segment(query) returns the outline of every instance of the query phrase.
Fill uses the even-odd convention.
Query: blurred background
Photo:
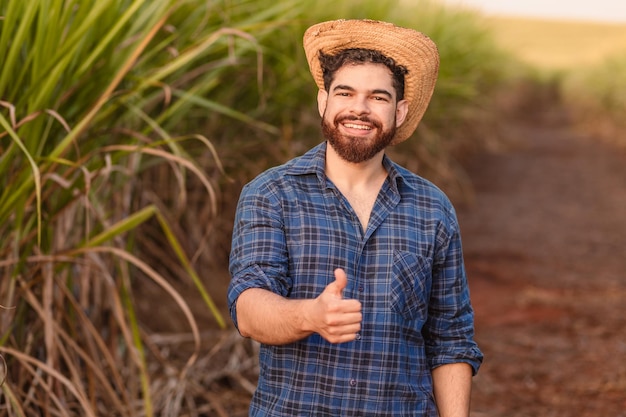
[[[439,185],[459,207],[472,208],[478,198],[470,167],[475,156],[507,149],[519,123],[563,126],[620,149],[626,144],[626,4],[619,1],[606,2],[379,0],[375,1],[281,0],[269,3],[249,0],[0,0],[0,416],[245,416],[257,373],[255,344],[240,338],[230,323],[224,300],[229,278],[227,266],[234,209],[241,187],[262,171],[302,153],[320,141],[315,88],[300,44],[305,28],[319,21],[342,18],[366,18],[384,20],[421,30],[437,43],[441,57],[441,72],[432,102],[414,137],[389,151],[393,159]],[[477,380],[474,416],[581,415],[568,413],[536,414],[492,406],[506,397],[491,379]],[[613,404],[622,405],[617,384],[609,389]]]
[[[563,3],[556,0],[531,0],[523,2],[517,2],[513,0],[444,0],[447,4],[474,9],[486,15],[493,16],[509,16],[572,21],[586,21],[624,23],[626,19],[626,7],[617,0],[599,0],[593,3],[582,0],[575,0],[568,2],[567,7],[563,7]]]

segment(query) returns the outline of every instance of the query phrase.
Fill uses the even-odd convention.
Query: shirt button
[[[362,334],[358,333],[356,335],[356,340],[361,340],[361,335]]]
[[[358,289],[359,292],[363,292],[364,291],[364,287],[363,286],[359,286]]]
[[[350,379],[349,384],[349,385],[353,387],[357,385],[357,381],[354,379]]]

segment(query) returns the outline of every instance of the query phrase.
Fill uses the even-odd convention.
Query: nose
[[[353,100],[351,104],[350,111],[356,115],[369,114],[370,110],[368,103],[367,98],[359,95],[355,95]]]

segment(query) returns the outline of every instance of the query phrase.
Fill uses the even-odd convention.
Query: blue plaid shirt
[[[365,232],[349,203],[324,173],[326,143],[322,143],[301,157],[269,170],[244,187],[237,209],[230,262],[231,282],[228,292],[228,300],[233,321],[237,325],[236,300],[245,289],[262,288],[293,299],[316,298],[334,279],[334,268],[343,268],[349,277],[343,298],[358,299],[362,304],[362,329],[355,341],[333,345],[316,334],[294,343],[280,346],[261,345],[259,383],[250,407],[250,416],[391,416],[395,417],[438,416],[432,390],[431,369],[444,364],[466,362],[477,372],[483,357],[473,339],[473,313],[469,296],[456,214],[447,197],[432,184],[385,158],[383,162],[389,175],[379,194]]]

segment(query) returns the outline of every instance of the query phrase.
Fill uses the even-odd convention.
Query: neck
[[[373,185],[382,183],[386,177],[387,173],[382,164],[384,151],[379,152],[376,156],[366,161],[359,163],[355,163],[349,162],[341,158],[335,151],[330,144],[328,144],[326,154],[326,174],[330,180],[337,185],[343,187],[354,188]]]

